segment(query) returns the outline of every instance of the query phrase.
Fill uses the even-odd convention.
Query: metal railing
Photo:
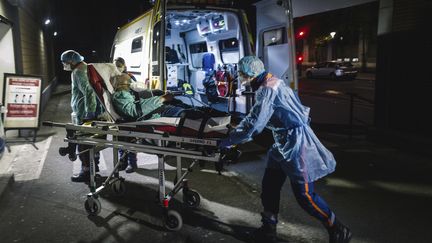
[[[374,105],[374,101],[363,97],[355,93],[351,92],[344,93],[349,96],[349,139],[351,140],[353,136],[353,128],[354,122],[357,122],[365,126],[369,126],[370,124],[354,116],[354,107],[355,99],[365,102],[368,104]]]
[[[347,101],[349,110],[348,111],[348,133],[349,139],[353,139],[354,127],[354,123],[360,123],[363,127],[366,128],[374,125],[369,122],[367,122],[355,116],[355,104],[359,105],[359,107],[362,105],[373,105],[376,103],[372,100],[364,97],[356,93],[352,92],[338,92],[332,93],[324,92],[302,91],[300,93],[313,96],[325,97],[342,100]]]

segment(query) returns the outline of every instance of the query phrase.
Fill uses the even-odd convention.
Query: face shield
[[[244,85],[248,84],[256,77],[261,73],[265,71],[263,62],[258,57],[254,56],[245,56],[239,60],[238,67],[238,73],[239,81]]]
[[[126,70],[125,63],[123,58],[116,58],[114,61],[115,66],[116,66],[118,71],[121,73],[122,73]]]
[[[123,73],[125,70],[124,66],[118,65],[117,66],[117,62],[116,64],[117,70],[121,73]]]
[[[238,81],[243,85],[249,85],[249,84],[252,79],[252,78],[249,77],[241,71],[238,71]]]

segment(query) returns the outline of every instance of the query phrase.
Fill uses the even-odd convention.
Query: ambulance
[[[218,109],[242,116],[248,112],[251,107],[253,94],[237,80],[237,63],[245,55],[255,55],[256,48],[245,11],[236,6],[232,6],[230,1],[165,1],[161,0],[155,2],[154,7],[120,28],[116,33],[112,47],[111,54],[111,60],[121,57],[125,59],[127,71],[134,75],[138,82],[142,82],[150,89],[155,89],[177,91],[191,88],[187,94],[193,96],[192,102],[210,105]],[[288,63],[289,56],[287,45],[282,49],[285,53],[278,53],[278,57],[285,58],[280,62],[286,65],[277,65],[278,71],[272,70],[275,74],[281,77],[289,72]],[[266,45],[278,47],[286,37],[282,36],[285,32],[266,32]],[[272,1],[276,7],[280,8],[281,17],[287,19],[283,6]],[[263,57],[269,53],[263,51],[260,57],[263,61],[273,64],[269,58]],[[286,81],[293,87],[296,87],[295,80],[286,77]]]

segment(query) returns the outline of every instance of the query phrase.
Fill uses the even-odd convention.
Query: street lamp
[[[46,19],[44,23],[45,25],[49,25],[51,22],[52,21],[48,18],[49,19]]]
[[[332,39],[333,39],[336,34],[336,32],[330,32],[330,35]]]
[[[53,34],[53,36],[57,36],[59,34],[55,31]]]

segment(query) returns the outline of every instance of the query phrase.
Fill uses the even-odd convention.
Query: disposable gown
[[[263,82],[263,83],[257,90],[255,96],[256,102],[250,112],[230,134],[227,142],[230,144],[239,144],[251,140],[253,136],[261,132],[266,127],[272,131],[275,143],[269,151],[267,155],[268,163],[268,167],[282,168],[285,173],[289,176],[291,180],[297,183],[305,183],[312,182],[335,171],[336,164],[335,160],[331,152],[326,149],[318,139],[309,125],[309,108],[302,105],[297,95],[281,80],[273,77]],[[279,167],[277,163],[281,163]]]
[[[82,63],[72,71],[71,76],[71,82],[72,80],[71,89],[71,106],[73,113],[73,124],[81,124],[84,118],[87,113],[93,113],[97,116],[102,112],[101,107],[96,98],[96,95],[94,91],[89,82],[87,74],[87,64]]]
[[[112,95],[113,105],[115,110],[119,115],[128,120],[140,120],[150,113],[163,105],[163,103],[159,96],[156,96],[144,99],[140,99],[137,104],[135,101],[135,96],[131,94],[130,90],[123,90],[114,92],[113,97]],[[150,118],[156,118],[160,116],[156,113]],[[141,113],[137,107],[139,104],[141,111]]]

